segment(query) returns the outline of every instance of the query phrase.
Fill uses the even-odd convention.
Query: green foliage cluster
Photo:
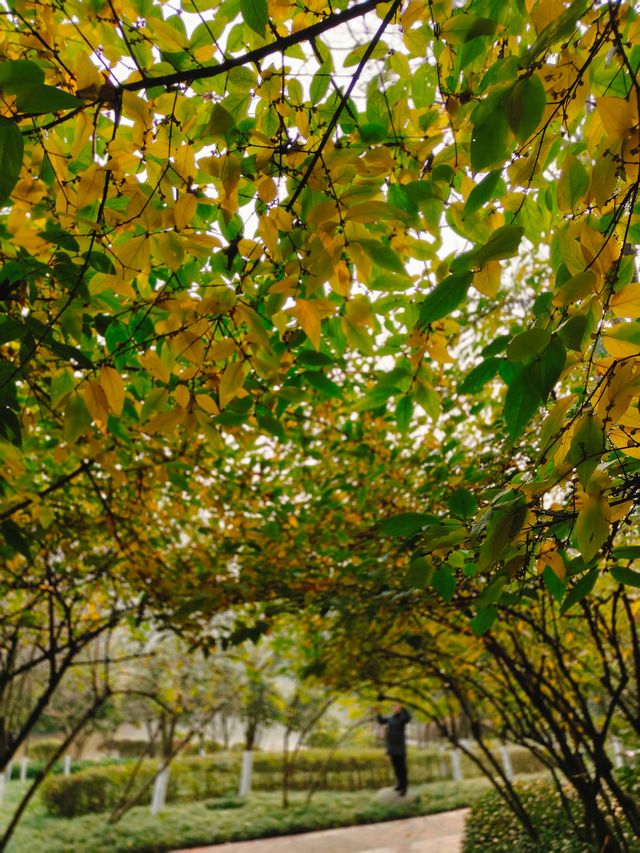
[[[54,755],[60,747],[61,743],[61,739],[50,737],[52,738],[44,738],[33,743],[29,747],[29,757],[38,760],[46,761]]]
[[[587,817],[573,793],[568,790],[563,791],[571,810],[571,819],[563,807],[559,792],[551,783],[539,781],[516,783],[515,788],[538,833],[538,840],[534,841],[526,832],[514,812],[496,791],[491,791],[479,799],[472,807],[466,822],[463,853],[513,853],[596,853],[598,848],[596,844],[587,840]],[[619,774],[629,795],[637,799],[640,794],[640,765],[634,769],[625,768]],[[640,839],[627,827],[625,835],[629,853],[640,851]]]
[[[319,789],[345,792],[380,788],[390,783],[391,771],[389,760],[382,750],[337,751],[332,754],[326,750],[310,749],[299,753],[289,786],[290,790],[305,791],[315,786]],[[104,812],[116,806],[121,799],[131,776],[133,765],[121,766],[110,765],[103,767],[91,767],[67,776],[49,777],[43,784],[42,797],[49,813],[56,816],[67,817]],[[240,754],[226,753],[210,757],[197,757],[180,759],[172,762],[166,801],[198,801],[227,795],[235,791],[240,775]],[[451,774],[451,765],[438,750],[413,750],[409,760],[411,784],[431,783]],[[277,753],[259,752],[254,755],[253,788],[258,791],[278,791],[282,785],[282,756]],[[511,748],[511,760],[515,771],[530,773],[541,769],[525,749]],[[158,762],[148,761],[141,766],[135,787],[140,787],[154,775]],[[481,775],[471,761],[464,759],[462,763],[463,776],[468,777]],[[140,802],[149,803],[151,799],[151,787]]]
[[[148,806],[135,807],[116,825],[107,824],[104,814],[93,814],[70,819],[47,817],[40,802],[33,803],[7,849],[7,853],[88,853],[152,853],[248,839],[265,838],[342,826],[347,826],[400,818],[415,814],[430,814],[467,806],[487,790],[488,782],[478,779],[465,781],[461,784],[444,781],[419,789],[420,800],[412,809],[382,806],[371,802],[371,792],[344,792],[338,797],[332,792],[319,792],[308,806],[304,804],[304,794],[292,793],[291,806],[286,810],[281,807],[279,793],[254,793],[239,808],[234,800],[210,800],[205,802],[168,804],[160,819],[150,815]],[[7,812],[8,803],[0,813]]]

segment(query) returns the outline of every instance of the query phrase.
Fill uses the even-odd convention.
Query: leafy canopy
[[[124,518],[132,531],[137,503],[167,516],[167,536],[200,535],[233,487],[217,487],[238,459],[232,483],[241,482],[246,450],[302,453],[323,418],[349,443],[355,419],[379,427],[374,440],[419,444],[427,428],[442,437],[442,458],[464,457],[434,508],[419,494],[411,508],[424,518],[389,520],[379,536],[395,535],[435,561],[434,581],[446,592],[464,570],[446,557],[462,549],[466,571],[506,582],[538,569],[553,595],[571,573],[589,578],[592,562],[614,546],[624,521],[636,519],[640,449],[640,293],[633,246],[640,238],[638,213],[640,20],[632,4],[553,0],[471,0],[463,8],[446,0],[380,3],[183,0],[170,6],[146,0],[11,1],[0,19],[0,444],[3,529],[6,554],[23,556],[59,521],[57,495],[72,480],[82,483],[116,531]],[[219,583],[223,566],[208,565],[203,544],[202,559],[189,573],[189,585]],[[627,560],[616,577],[637,586],[639,574]],[[126,547],[142,556],[149,531]],[[162,528],[154,532],[154,554],[161,552]],[[156,560],[132,574],[151,576]],[[181,586],[178,570],[162,582]]]

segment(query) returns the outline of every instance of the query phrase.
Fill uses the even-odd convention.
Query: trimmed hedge
[[[289,786],[292,791],[305,791],[314,786],[321,790],[350,791],[381,788],[393,781],[390,762],[382,750],[341,750],[331,754],[327,750],[309,749],[299,753]],[[49,814],[66,817],[108,811],[118,804],[132,772],[131,765],[86,768],[67,777],[54,776],[46,779],[42,787],[42,797]],[[212,756],[176,759],[171,766],[166,801],[195,801],[226,796],[236,793],[240,775],[241,755],[230,752]],[[409,756],[409,771],[411,784],[421,784],[451,777],[451,765],[439,751],[412,749]],[[278,753],[254,752],[252,787],[257,791],[278,791],[282,785],[282,755]],[[158,761],[144,761],[135,784],[136,790],[157,772]],[[511,753],[513,766],[526,767],[526,772],[535,772],[538,768],[525,760],[526,749],[512,748]],[[464,777],[478,776],[479,772],[472,763],[463,761]],[[150,787],[140,804],[150,803],[151,793]]]
[[[562,807],[558,791],[550,782],[538,781],[527,783],[515,783],[515,788],[539,835],[538,841],[534,842],[526,832],[514,813],[496,791],[492,791],[482,797],[472,806],[466,822],[462,849],[464,853],[516,853],[598,853],[598,847],[578,837],[580,831],[587,827],[584,813],[573,791],[565,788],[565,794],[571,802],[577,829],[572,824]],[[640,795],[640,769],[624,768],[618,775],[628,793],[637,800]],[[629,851],[640,852],[640,839],[636,838],[632,830],[628,828],[625,833]]]

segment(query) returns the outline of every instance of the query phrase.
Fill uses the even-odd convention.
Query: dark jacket
[[[384,715],[378,714],[377,717],[379,723],[386,726],[386,750],[388,755],[402,755],[406,752],[405,729],[406,724],[410,721],[411,717],[407,710],[403,708],[400,712],[389,715]]]

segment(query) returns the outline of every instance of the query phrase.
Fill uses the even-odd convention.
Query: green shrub
[[[367,750],[341,750],[333,752],[320,749],[303,750],[298,755],[288,784],[291,791],[306,791],[312,788],[348,792],[384,787],[394,780],[391,765],[384,751],[380,748]],[[101,767],[94,766],[65,777],[53,776],[43,783],[43,798],[49,813],[66,817],[112,809],[122,797],[132,770],[131,765],[112,764]],[[226,796],[236,792],[240,776],[241,755],[235,751],[208,756],[179,758],[172,762],[166,801],[189,800],[193,801]],[[412,785],[423,784],[450,777],[451,764],[445,760],[443,773],[443,754],[437,750],[411,749],[409,756],[409,778]],[[281,753],[254,752],[252,786],[255,791],[278,791],[282,788],[283,760]],[[136,788],[153,777],[159,765],[157,760],[147,760],[142,764]],[[479,777],[479,770],[471,762],[464,769],[466,778]],[[150,788],[141,802],[149,802],[152,794]],[[85,788],[94,788],[89,794]]]
[[[571,802],[574,824],[570,820],[562,806],[559,793],[550,782],[539,781],[530,783],[516,783],[514,786],[538,834],[537,842],[529,836],[515,814],[496,791],[491,791],[479,799],[472,807],[466,821],[463,849],[464,853],[518,853],[596,853],[598,846],[586,840],[587,835],[585,815],[574,793],[567,787],[565,794]],[[636,796],[640,793],[640,772],[625,768],[619,777],[629,793]],[[629,851],[640,851],[640,841],[635,838],[631,828],[626,828],[625,833]]]
[[[43,738],[30,744],[28,752],[29,758],[46,762],[57,752],[62,742],[60,739],[52,738]]]
[[[122,758],[135,758],[151,754],[150,750],[151,744],[147,741],[143,740],[120,738],[122,739],[110,738],[103,741],[100,745],[101,750],[111,753],[115,753]]]
[[[135,768],[132,764],[89,768],[67,776],[51,776],[42,783],[41,796],[48,812],[59,817],[73,817],[84,814],[104,812],[113,809],[122,799]],[[189,800],[194,801],[227,795],[233,792],[237,784],[239,763],[235,762],[232,773],[228,759],[187,758],[174,761],[171,767],[167,792],[167,801]],[[159,762],[150,760],[142,762],[131,790],[136,791],[152,779],[157,771]],[[141,805],[150,803],[153,786],[149,786],[140,801]]]

